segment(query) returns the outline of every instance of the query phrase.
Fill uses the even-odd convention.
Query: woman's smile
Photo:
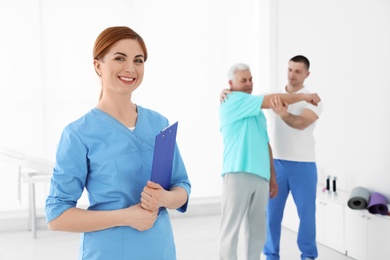
[[[134,79],[136,78],[132,77],[118,76],[118,77],[123,83],[127,84],[131,84],[136,80]]]

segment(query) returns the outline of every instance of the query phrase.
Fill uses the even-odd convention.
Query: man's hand
[[[305,101],[312,104],[313,105],[317,106],[318,104],[321,100],[321,99],[318,95],[317,93],[314,93],[310,94],[305,94],[307,95],[307,99],[306,97]]]
[[[278,115],[283,118],[283,116],[289,115],[287,109],[289,104],[286,102],[283,103],[283,102],[279,96],[276,96],[270,100],[270,106],[273,111]]]
[[[276,96],[271,99],[269,103],[270,103],[270,107],[286,124],[295,129],[302,130],[311,125],[314,121],[318,119],[318,115],[311,110],[307,108],[302,111],[300,115],[294,115],[289,113],[287,109],[289,104],[287,102],[283,102],[280,98]],[[314,102],[320,99],[317,94],[315,94],[310,96],[306,98]]]
[[[226,101],[228,99],[227,94],[229,94],[233,92],[229,89],[224,89],[221,91],[220,98],[220,103],[222,103]]]
[[[275,178],[271,177],[273,176],[271,174],[270,183],[269,181],[270,198],[274,198],[278,193],[278,186],[276,181]]]

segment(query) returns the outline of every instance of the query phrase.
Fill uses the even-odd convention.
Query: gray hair
[[[233,80],[235,76],[235,74],[237,71],[241,71],[250,70],[250,69],[249,65],[242,63],[238,63],[234,64],[229,70],[228,73],[228,80]]]

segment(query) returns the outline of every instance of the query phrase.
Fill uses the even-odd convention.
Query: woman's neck
[[[123,101],[118,101],[112,102],[114,101],[105,100],[103,97],[99,102],[96,107],[115,118],[116,119],[120,122],[127,127],[133,127],[135,126],[138,114],[137,113],[137,109],[136,104],[132,103],[132,101],[131,100]]]

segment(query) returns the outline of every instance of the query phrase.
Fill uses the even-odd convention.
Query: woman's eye
[[[133,61],[136,63],[141,63],[145,62],[141,59],[137,59]]]
[[[116,57],[115,60],[122,61],[124,61],[124,58],[122,57]]]

